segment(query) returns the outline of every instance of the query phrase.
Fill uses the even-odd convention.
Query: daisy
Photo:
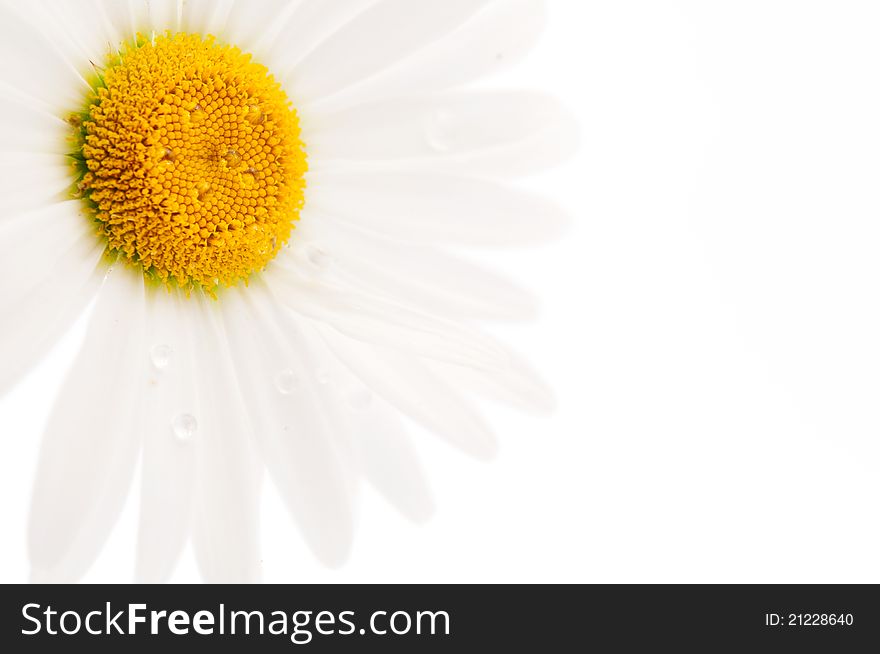
[[[95,561],[127,498],[138,463],[141,481],[136,573],[139,581],[166,581],[188,541],[207,581],[253,581],[259,577],[258,498],[265,468],[312,551],[326,565],[340,565],[350,550],[358,485],[369,482],[404,515],[419,522],[429,516],[433,504],[404,424],[412,421],[469,454],[488,459],[497,445],[469,398],[472,392],[541,411],[552,405],[552,396],[514,355],[475,326],[479,321],[525,318],[533,307],[529,295],[452,252],[455,247],[529,245],[555,233],[565,220],[551,203],[505,184],[503,179],[537,171],[564,158],[572,146],[572,124],[554,101],[534,93],[474,90],[468,84],[514,61],[530,47],[542,26],[542,3],[531,0],[5,0],[0,3],[0,76],[4,129],[0,135],[0,189],[7,208],[0,217],[0,393],[26,374],[84,311],[90,310],[87,336],[49,419],[37,468],[28,537],[34,580],[70,581],[80,578]]]

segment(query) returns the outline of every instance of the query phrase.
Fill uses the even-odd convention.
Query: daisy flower
[[[507,185],[503,179],[534,172],[560,160],[572,147],[572,123],[553,100],[533,93],[475,89],[469,84],[514,61],[532,45],[543,22],[542,4],[532,0],[0,0],[0,84],[5,128],[0,135],[0,186],[6,207],[0,218],[0,362],[0,392],[6,391],[35,365],[83,312],[90,311],[85,340],[48,421],[37,468],[28,537],[34,580],[73,581],[94,563],[129,494],[138,464],[141,481],[136,573],[141,582],[168,579],[186,543],[191,541],[202,576],[209,581],[253,581],[259,577],[258,498],[265,469],[310,548],[328,566],[341,564],[350,550],[358,486],[369,482],[406,517],[423,521],[432,511],[431,499],[405,426],[414,422],[473,456],[490,458],[496,442],[468,397],[475,393],[540,411],[552,405],[552,396],[517,357],[478,328],[479,321],[527,317],[533,308],[530,296],[461,256],[454,249],[532,244],[556,232],[564,220],[552,203]]]

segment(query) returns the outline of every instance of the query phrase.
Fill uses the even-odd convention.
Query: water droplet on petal
[[[172,428],[175,436],[182,441],[189,441],[195,434],[198,428],[196,418],[189,414],[180,414],[172,420]]]
[[[439,153],[448,153],[453,149],[451,129],[452,119],[447,112],[441,110],[435,112],[427,119],[425,129],[425,136],[428,146],[435,151]]]
[[[173,353],[172,348],[166,344],[157,344],[152,347],[150,351],[150,359],[154,367],[158,370],[165,370],[170,364]]]
[[[280,372],[275,376],[274,381],[276,387],[279,392],[284,395],[290,395],[295,391],[298,385],[298,380],[294,372],[288,368]]]
[[[318,384],[322,385],[326,385],[330,383],[330,375],[328,371],[324,368],[319,368],[315,374],[315,378]]]

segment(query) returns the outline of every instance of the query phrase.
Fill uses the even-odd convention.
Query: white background
[[[539,50],[503,84],[544,88],[560,95],[582,123],[582,152],[569,166],[533,181],[571,209],[575,225],[561,243],[495,260],[545,299],[541,322],[497,331],[532,358],[558,390],[561,408],[551,419],[530,418],[488,407],[503,444],[500,460],[488,465],[473,463],[424,436],[419,441],[440,510],[427,526],[409,526],[372,494],[364,494],[354,555],[342,570],[323,570],[304,549],[271,487],[264,509],[264,579],[275,582],[685,582],[880,581],[878,516],[880,445],[880,274],[880,45],[876,2],[787,0],[551,0],[551,23]],[[82,334],[82,323],[24,383],[0,402],[0,525],[0,582],[26,581],[25,524],[39,435],[55,393]],[[129,581],[132,577],[137,503],[132,501],[89,581]],[[195,563],[188,552],[174,580],[197,581]]]

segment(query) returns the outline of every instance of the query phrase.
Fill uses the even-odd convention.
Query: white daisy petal
[[[4,199],[4,210],[0,215],[0,224],[24,212],[45,207],[68,199],[66,192],[70,189],[72,180],[69,174],[70,160],[63,156],[41,154],[37,155],[14,153],[8,154],[0,152],[0,194]]]
[[[548,199],[494,182],[458,176],[427,173],[400,172],[374,173],[332,172],[328,171],[309,175],[308,206],[302,218],[304,225],[322,222],[324,215],[311,216],[314,211],[329,214],[332,218],[394,239],[434,244],[443,243],[471,246],[515,246],[539,244],[563,232],[569,220],[563,211]]]
[[[224,34],[233,5],[242,4],[253,7],[259,7],[261,3],[253,2],[237,2],[233,0],[185,0],[182,7],[181,18],[182,29],[189,32],[198,32],[217,35]]]
[[[480,459],[490,459],[498,452],[495,438],[482,419],[455,391],[444,384],[417,361],[387,348],[357,346],[356,342],[336,331],[325,327],[321,333],[330,348],[346,366],[370,388],[403,413],[462,451]]]
[[[462,385],[477,393],[538,413],[549,413],[556,406],[553,393],[524,362],[492,338],[438,316],[437,305],[426,304],[421,308],[415,287],[410,288],[411,297],[401,297],[400,288],[408,288],[402,283],[396,288],[383,278],[371,287],[369,274],[375,268],[359,268],[356,274],[344,274],[339,271],[353,260],[353,255],[346,253],[329,265],[323,257],[329,257],[332,247],[317,259],[320,268],[313,277],[302,272],[314,265],[315,244],[301,242],[288,257],[280,258],[274,268],[266,274],[279,302],[356,340],[396,350],[438,363],[437,370],[443,371],[453,387]],[[400,265],[401,276],[411,281],[406,265]],[[384,251],[372,252],[379,261],[385,256]]]
[[[379,399],[372,399],[367,406],[356,406],[355,440],[360,450],[364,472],[368,481],[378,490],[383,497],[403,515],[414,522],[425,522],[434,514],[434,502],[416,453],[397,415]]]
[[[97,11],[97,15],[107,25],[107,29],[117,38],[114,46],[118,47],[124,41],[129,41],[135,38],[138,32],[142,30],[144,26],[142,22],[148,14],[147,0],[96,0],[95,7]]]
[[[309,381],[315,386],[326,408],[325,414],[332,427],[339,447],[357,459],[350,463],[353,475],[362,475],[396,508],[405,516],[415,521],[424,521],[431,515],[432,501],[417,458],[396,415],[366,386],[329,349],[315,324],[288,313],[287,332],[296,334],[297,338],[290,340],[307,366],[317,372]]]
[[[389,297],[409,307],[451,318],[498,320],[519,320],[535,316],[537,300],[529,293],[512,283],[469,262],[423,245],[406,244],[361,230],[352,225],[310,212],[310,220],[298,228],[299,237],[308,247],[327,252],[334,262],[333,276],[340,276],[348,286],[357,287],[368,293]]]
[[[173,32],[173,27],[158,26],[153,19],[154,15],[161,16],[165,13],[163,5],[167,5],[175,0],[157,0],[160,6],[158,11],[154,12],[152,6],[154,0],[104,0],[104,6],[108,16],[113,24],[125,40],[132,40],[139,34],[146,36],[151,36],[151,30],[163,31],[170,28]]]
[[[52,278],[35,287],[25,300],[8,309],[0,320],[0,358],[4,362],[0,372],[0,395],[4,394],[37,364],[84,310],[97,291],[105,268],[99,262],[103,253],[103,247],[95,246],[91,255],[71,262],[70,267],[56,270]]]
[[[183,19],[183,8],[186,3],[185,0],[144,0],[135,4],[140,5],[146,5],[147,18],[146,22],[150,30],[160,33],[167,31],[177,32],[181,30]]]
[[[233,2],[229,8],[222,33],[223,38],[228,42],[237,44],[253,54],[261,61],[267,61],[266,55],[276,34],[280,31],[300,5],[302,0],[262,0],[258,2]]]
[[[196,439],[198,462],[195,521],[193,543],[200,571],[207,583],[254,583],[260,578],[259,532],[259,501],[262,471],[252,440],[252,431],[247,420],[231,359],[228,340],[223,330],[218,308],[213,301],[201,300],[198,318],[201,337],[197,342],[198,365],[202,387],[200,391],[204,426],[203,435]]]
[[[369,170],[388,170],[405,165],[414,170],[419,169],[494,176],[512,176],[530,174],[559,163],[575,152],[577,140],[574,121],[555,99],[537,93],[515,92],[472,92],[370,103],[331,114],[303,112],[304,137],[315,160],[314,171],[323,172],[332,166],[346,165]]]
[[[81,203],[74,201],[66,201],[0,221],[0,259],[3,263],[2,273],[13,274],[20,279],[20,283],[0,285],[0,307],[9,308],[24,297],[32,287],[38,285],[55,263],[71,249],[78,255],[91,251],[96,240],[94,228],[83,214]]]
[[[120,264],[111,271],[100,294],[83,348],[72,369],[64,391],[59,397],[51,416],[43,442],[36,477],[29,530],[29,548],[35,573],[44,578],[63,580],[78,577],[96,557],[117,518],[127,494],[135,464],[137,449],[133,416],[138,370],[143,350],[143,281],[134,271]]]
[[[148,363],[139,393],[142,399],[140,423],[143,443],[142,447],[141,504],[135,577],[142,583],[165,582],[171,575],[189,535],[191,525],[196,467],[196,447],[194,440],[202,437],[198,423],[203,418],[199,407],[197,370],[194,358],[194,340],[192,318],[178,291],[171,294],[164,290],[152,290],[148,296],[147,346],[140,355]]]
[[[267,307],[258,307],[266,298],[253,298],[252,287],[247,292],[231,291],[224,293],[223,312],[226,331],[236,344],[233,354],[242,392],[264,461],[275,483],[312,551],[329,566],[339,565],[347,557],[353,534],[353,520],[350,484],[334,444],[334,435],[329,432],[315,389],[306,383],[298,385],[304,374],[301,363],[292,354],[286,340],[295,336],[278,334]]]
[[[60,3],[53,0],[43,0],[48,8],[47,15],[53,17],[58,29],[59,36],[65,35],[82,55],[81,65],[85,71],[93,71],[107,54],[118,49],[124,39],[129,35],[120,31],[120,26],[114,23],[104,6],[108,4],[105,0],[66,0]]]
[[[44,261],[43,269],[28,277],[19,277],[17,271],[10,266],[8,274],[18,283],[0,285],[0,292],[3,296],[0,314],[0,384],[0,396],[30,370],[83,311],[96,292],[107,268],[101,261],[105,246],[83,229],[80,234],[72,233],[68,243],[61,242],[54,261],[48,264]],[[78,215],[68,205],[59,205],[60,216],[59,230],[64,232],[77,225]],[[4,239],[0,258],[12,262],[13,243]]]
[[[0,38],[5,56],[0,57],[0,84],[9,86],[52,107],[76,107],[88,88],[85,81],[56,47],[26,16],[35,12],[20,3],[13,5],[3,1],[0,5]]]
[[[26,4],[32,21],[57,47],[69,64],[82,74],[90,74],[107,54],[118,47],[123,37],[107,15],[104,5],[107,0],[32,0]]]
[[[441,38],[456,28],[487,4],[488,0],[446,0],[440,3],[433,0],[381,0],[350,21],[303,59],[286,79],[293,97],[307,99],[309,103],[339,91],[352,84],[365,79],[396,63],[402,58]]]
[[[555,405],[553,393],[525,364],[492,338],[428,314],[390,303],[365,288],[360,279],[342,279],[332,270],[322,272],[321,277],[309,279],[294,275],[294,271],[303,269],[308,263],[284,259],[267,277],[278,291],[277,296],[280,302],[357,340],[396,350],[446,365],[437,368],[446,371],[454,387],[460,383],[479,393],[535,412],[544,413],[551,411]]]
[[[311,109],[325,111],[347,106],[352,106],[383,98],[404,97],[454,88],[501,71],[521,59],[535,44],[546,23],[545,0],[496,0],[455,32],[394,65],[382,73],[353,86],[336,95],[317,102]]]
[[[494,366],[507,361],[509,354],[492,339],[474,330],[450,321],[383,300],[378,296],[355,292],[337,285],[330,285],[321,281],[299,278],[291,271],[286,272],[280,265],[267,272],[266,279],[279,301],[296,312],[327,324],[360,341],[396,349],[419,356],[455,363],[472,363],[476,365]]]
[[[0,88],[0,99],[2,103],[0,118],[5,124],[15,124],[16,129],[5,129],[0,132],[0,152],[3,152],[5,157],[12,157],[16,154],[55,154],[66,155],[70,150],[70,145],[67,139],[71,127],[59,118],[45,111],[34,110],[25,99],[6,94]],[[68,174],[68,186],[70,181]]]
[[[361,12],[378,1],[376,0],[335,0],[331,4],[324,0],[298,0],[292,13],[286,12],[287,19],[277,21],[276,30],[261,39],[261,45],[266,48],[266,62],[272,65],[272,70],[277,70],[280,78],[286,78],[301,59]],[[259,8],[255,3],[240,3],[243,9],[252,11]],[[262,20],[262,14],[254,19],[259,24]]]
[[[296,313],[284,310],[270,285],[261,285],[266,294],[265,307],[271,305],[277,309],[272,313],[272,320],[278,331],[279,337],[284,339],[299,366],[295,373],[300,383],[314,389],[317,401],[315,410],[328,429],[327,433],[333,441],[337,461],[343,472],[343,478],[352,492],[356,490],[356,479],[360,474],[354,445],[351,438],[351,426],[345,415],[344,399],[336,387],[337,371],[344,370],[326,347],[320,335],[309,322]]]
[[[8,120],[13,119],[22,114],[22,108],[27,112],[31,112],[56,118],[55,108],[52,104],[28,94],[18,88],[7,83],[0,79],[0,98],[4,103],[11,102],[14,108],[3,116]],[[21,153],[13,152],[6,156],[14,156]],[[15,105],[20,105],[16,110]]]
[[[479,395],[508,404],[518,409],[540,414],[550,414],[556,407],[556,400],[554,392],[531,368],[512,355],[508,365],[492,367],[458,366],[436,361],[427,361],[428,367],[455,388],[466,389]]]

